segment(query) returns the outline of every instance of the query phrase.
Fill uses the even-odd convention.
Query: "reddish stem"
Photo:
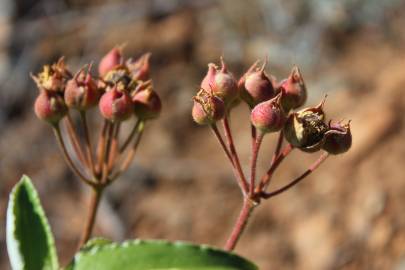
[[[284,149],[278,156],[272,164],[270,168],[268,170],[266,174],[266,175],[263,176],[259,185],[256,191],[259,192],[266,188],[269,185],[271,178],[275,171],[284,159],[294,148],[293,147],[291,144],[287,144]]]
[[[87,160],[89,160],[90,165],[93,176],[96,176],[95,167],[92,150],[92,145],[90,136],[89,131],[87,120],[86,113],[85,111],[81,111],[80,114],[81,119],[84,131],[85,138],[86,144]]]
[[[264,192],[261,193],[261,197],[267,199],[282,193],[286,191],[297,184],[309,175],[316,169],[326,160],[329,155],[326,151],[319,158],[319,159],[312,164],[303,174],[292,181],[288,184],[274,191],[268,193]]]
[[[226,155],[232,166],[233,171],[238,182],[238,184],[244,196],[246,195],[248,191],[248,187],[247,182],[244,175],[242,171],[238,169],[235,165],[232,157],[220,133],[215,123],[211,125],[211,128],[215,136],[221,145]]]
[[[226,115],[222,121],[224,129],[225,136],[227,139],[228,147],[229,147],[234,166],[235,166],[240,175],[243,176],[243,182],[246,182],[243,171],[241,167],[239,157],[236,150],[233,139],[229,124],[228,117]]]
[[[75,165],[70,156],[67,150],[61,133],[60,128],[57,124],[53,128],[55,135],[55,136],[62,151],[62,153],[67,163],[70,168],[82,181],[91,186],[95,186],[95,183],[83,175],[80,171]]]
[[[89,205],[89,211],[87,215],[85,226],[80,240],[78,249],[86,243],[89,239],[92,233],[95,224],[96,216],[103,189],[101,188],[92,188],[92,192]]]
[[[256,135],[256,139],[253,145],[252,144],[252,149],[251,168],[251,174],[249,190],[249,194],[250,198],[253,198],[254,194],[256,175],[256,168],[259,150],[264,136],[264,133],[262,132],[258,132],[260,133]]]
[[[257,204],[248,198],[245,198],[243,204],[242,208],[234,227],[225,245],[225,250],[230,251],[232,251],[235,247],[243,232],[246,227],[249,218],[253,210],[256,205]]]

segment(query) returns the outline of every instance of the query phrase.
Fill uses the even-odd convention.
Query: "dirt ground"
[[[287,75],[294,63],[301,67],[309,93],[308,105],[317,104],[324,94],[329,94],[325,107],[328,119],[352,119],[353,147],[347,154],[330,158],[307,179],[289,192],[263,202],[256,210],[235,251],[255,262],[262,269],[405,269],[405,177],[401,167],[405,161],[405,35],[403,14],[405,6],[398,1],[377,4],[372,1],[342,1],[334,7],[322,1],[251,1],[251,5],[243,1],[77,1],[4,1],[14,7],[0,16],[0,176],[0,269],[10,269],[5,244],[5,214],[9,191],[23,174],[29,175],[37,188],[55,236],[58,252],[63,264],[67,264],[74,253],[83,224],[89,192],[70,171],[63,161],[50,128],[36,119],[31,107],[37,92],[28,74],[64,54],[71,68],[77,68],[89,61],[96,61],[113,46],[126,42],[125,55],[137,56],[146,51],[152,51],[152,77],[157,91],[161,94],[164,108],[161,117],[148,125],[135,162],[124,176],[107,190],[98,216],[95,234],[119,241],[128,238],[161,238],[223,246],[241,207],[241,196],[228,163],[217,142],[208,128],[195,125],[190,116],[192,100],[205,73],[207,62],[219,62],[219,56],[224,55],[232,72],[238,77],[258,58],[269,58],[268,72],[280,79]],[[248,107],[241,105],[232,112],[232,128],[243,165],[247,172],[250,157],[250,132]],[[317,155],[294,151],[280,168],[270,189],[274,189],[301,173],[316,159]],[[276,137],[267,135],[259,159],[259,173],[263,173],[271,157]],[[99,128],[100,119],[96,108],[92,124],[95,129]]]

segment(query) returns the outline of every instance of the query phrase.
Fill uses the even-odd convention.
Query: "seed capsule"
[[[151,53],[145,53],[135,61],[131,59],[129,59],[126,63],[126,65],[131,75],[132,79],[133,80],[148,81],[150,78],[150,61]]]
[[[100,77],[104,77],[108,72],[112,70],[123,62],[122,50],[117,47],[115,47],[107,53],[101,60],[99,64],[98,69]]]
[[[108,120],[113,121],[123,121],[127,119],[132,115],[133,111],[133,105],[129,94],[124,91],[120,91],[115,87],[108,90],[104,93],[99,102],[99,108],[102,116]]]
[[[139,87],[135,92],[132,98],[132,101],[134,105],[134,112],[138,119],[147,120],[153,119],[158,117],[161,111],[162,104],[160,98],[156,92],[152,88],[149,82],[139,86]]]
[[[37,117],[42,120],[54,125],[58,123],[67,113],[67,108],[62,97],[58,93],[54,92],[50,92],[45,90],[42,90],[39,95],[36,99],[34,106],[34,110]]]
[[[211,92],[216,96],[223,100],[226,107],[228,107],[234,100],[234,99],[238,97],[238,91],[236,79],[234,77],[228,70],[224,61],[221,57],[221,70],[214,64],[210,63],[208,66],[208,70],[206,75],[201,83],[201,88]]]
[[[292,70],[288,78],[282,81],[279,85],[279,89],[284,92],[283,97],[281,101],[284,111],[288,112],[293,109],[300,107],[306,102],[307,96],[307,92],[305,84],[299,69],[295,66]]]
[[[80,110],[85,110],[96,105],[98,102],[100,96],[98,91],[97,86],[91,75],[88,71],[80,70],[72,79],[67,82],[65,91],[64,96],[66,104],[70,108],[74,108]]]
[[[292,113],[288,119],[284,127],[284,134],[287,141],[294,146],[306,152],[314,152],[320,150],[324,142],[325,134],[328,130],[328,125],[324,122],[325,116],[323,109],[323,105],[325,100],[323,100],[318,106],[304,109],[300,111]]]
[[[280,131],[282,129],[284,124],[285,124],[286,118],[285,114],[281,106],[280,101],[282,94],[281,93],[272,99],[260,103],[254,107],[251,113],[251,121],[254,126],[258,129],[264,133]]]
[[[329,129],[325,135],[325,141],[322,148],[329,153],[335,155],[343,153],[349,150],[352,144],[352,137],[350,129],[350,121],[344,125],[340,122],[332,123],[334,122],[329,122]]]
[[[219,120],[223,118],[225,114],[225,106],[223,101],[219,98],[214,95],[210,92],[203,89],[201,89],[194,98],[194,103],[192,111],[192,116],[195,122],[202,125],[212,124]]]
[[[240,94],[242,99],[252,108],[261,102],[266,101],[272,98],[277,94],[273,86],[272,79],[264,72],[265,62],[262,68],[258,69],[257,66],[258,61],[249,68],[249,69],[242,77],[239,81],[238,85],[240,89]]]

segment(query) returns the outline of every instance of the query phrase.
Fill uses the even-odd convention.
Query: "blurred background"
[[[5,243],[5,215],[8,193],[24,172],[32,177],[50,221],[62,263],[66,264],[73,255],[81,232],[89,193],[65,165],[49,126],[36,119],[32,109],[37,90],[28,72],[39,72],[42,65],[52,62],[64,55],[69,66],[74,70],[91,61],[96,62],[114,46],[125,43],[125,56],[137,57],[147,51],[152,52],[152,76],[156,89],[162,97],[164,108],[161,117],[148,125],[134,165],[124,176],[107,190],[100,208],[95,233],[116,240],[135,237],[178,239],[223,247],[241,206],[241,196],[226,158],[208,128],[195,125],[190,116],[192,100],[209,62],[219,63],[219,57],[223,54],[231,71],[238,77],[257,59],[269,58],[267,71],[280,79],[285,78],[295,63],[300,67],[309,91],[308,105],[314,105],[327,93],[326,111],[329,117],[336,119],[352,119],[353,147],[346,155],[332,157],[305,181],[290,191],[262,204],[256,211],[235,252],[255,261],[263,269],[405,269],[405,178],[402,167],[405,161],[405,27],[405,2],[398,0],[350,0],[334,1],[250,0],[146,0],[142,1],[68,0],[0,0],[0,218],[0,269],[9,269]],[[250,156],[249,110],[241,104],[232,114],[232,127],[239,152],[247,170]],[[295,151],[280,168],[271,188],[276,188],[302,172],[317,158],[317,154],[306,154]],[[262,149],[259,164],[259,174],[263,173],[271,157],[276,138],[268,134]],[[96,130],[100,121],[95,108],[93,125]]]

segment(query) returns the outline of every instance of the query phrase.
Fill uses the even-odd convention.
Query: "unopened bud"
[[[352,137],[350,129],[350,120],[347,124],[343,124],[340,122],[335,123],[331,122],[329,124],[329,129],[325,135],[325,141],[322,148],[329,153],[335,155],[343,153],[349,150],[352,144]]]
[[[59,93],[42,90],[39,95],[36,99],[34,106],[34,111],[38,118],[51,124],[55,125],[65,116],[67,112],[67,108],[64,102],[63,97],[59,95]]]
[[[225,114],[225,106],[223,101],[219,98],[212,94],[213,93],[205,90],[206,89],[201,89],[194,98],[194,104],[192,110],[192,116],[195,122],[202,125],[212,124],[219,120],[223,118]]]
[[[80,110],[85,110],[96,105],[98,103],[99,95],[98,89],[96,84],[91,75],[88,71],[80,70],[72,79],[67,82],[65,91],[64,96],[67,107],[74,108]]]
[[[229,72],[223,59],[221,57],[221,66],[220,70],[215,64],[210,63],[208,66],[208,70],[206,75],[201,83],[201,88],[213,92],[213,94],[223,100],[224,104],[228,107],[232,102],[238,95],[238,91],[237,84],[236,80],[233,75]]]
[[[318,106],[304,109],[300,111],[292,113],[288,119],[284,127],[284,132],[286,140],[292,145],[306,152],[314,152],[320,150],[324,142],[325,133],[328,131],[328,126],[325,122],[325,115],[323,109],[324,99]]]
[[[101,60],[99,64],[98,69],[100,77],[104,77],[108,72],[112,70],[123,62],[122,50],[119,47],[115,47],[107,53]]]
[[[129,94],[124,91],[118,91],[116,87],[108,90],[103,94],[99,102],[99,108],[102,116],[108,120],[113,121],[123,121],[127,119],[132,115],[133,111],[133,105]]]
[[[286,117],[280,103],[280,99],[282,95],[282,92],[275,97],[267,101],[262,102],[256,105],[253,109],[251,113],[251,123],[258,129],[264,133],[275,132],[281,130],[286,120]]]
[[[266,101],[272,98],[277,94],[273,86],[272,79],[264,72],[265,64],[267,63],[264,63],[262,68],[258,69],[257,67],[257,63],[256,61],[242,77],[239,81],[238,84],[240,91],[241,98],[252,108],[256,105],[264,101]]]
[[[134,112],[138,119],[147,120],[153,119],[159,116],[162,106],[160,98],[156,92],[152,88],[150,85],[146,87],[147,88],[136,90],[132,98],[132,101],[134,105]],[[143,86],[141,84],[140,88]]]
[[[292,109],[295,109],[302,106],[306,101],[307,97],[307,93],[305,84],[299,69],[295,66],[292,70],[288,78],[282,81],[279,85],[279,89],[284,92],[283,98],[281,100],[282,105],[285,111],[288,112]]]

